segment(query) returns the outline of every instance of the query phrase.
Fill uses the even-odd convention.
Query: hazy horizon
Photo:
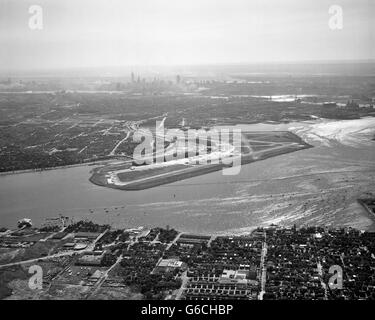
[[[112,66],[81,67],[63,68],[12,70],[0,70],[0,79],[4,80],[10,78],[16,79],[29,78],[77,78],[101,77],[130,78],[130,74],[133,72],[138,76],[149,78],[174,78],[178,74],[184,77],[223,78],[239,75],[245,75],[257,77],[284,75],[307,76],[375,76],[375,60],[354,60],[326,61],[266,62],[242,63],[190,64],[192,65],[146,65]]]
[[[327,0],[320,0],[312,3],[306,0],[264,1],[235,0],[231,1],[219,0],[188,1],[152,0],[128,1],[114,0],[46,1],[22,0],[18,1],[0,0],[0,55],[0,70],[6,72],[59,70],[83,68],[122,68],[159,66],[164,67],[207,65],[294,63],[310,63],[367,61],[375,59],[374,42],[375,23],[371,17],[375,3],[369,0],[338,0],[334,2]],[[31,30],[28,25],[30,17],[29,6],[39,4],[43,10],[43,30]],[[328,9],[333,5],[341,5],[343,13],[343,28],[339,30],[330,30],[328,23],[331,16]]]

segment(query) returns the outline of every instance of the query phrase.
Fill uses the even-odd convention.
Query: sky
[[[375,12],[375,1],[370,0],[168,0],[0,0],[0,70],[40,70],[85,67],[126,66],[141,65],[178,65],[277,62],[336,60],[352,60],[375,59],[375,21],[370,14]],[[28,12],[31,5],[39,5],[43,10],[43,27],[40,31],[30,29],[29,20],[32,15]],[[329,23],[330,15],[329,8],[333,5],[339,5],[343,11],[343,28],[339,30],[330,30]]]

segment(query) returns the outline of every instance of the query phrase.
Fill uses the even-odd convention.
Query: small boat
[[[32,225],[32,220],[28,218],[22,218],[24,219],[20,219],[17,224],[18,228],[23,228],[32,227],[33,223]]]

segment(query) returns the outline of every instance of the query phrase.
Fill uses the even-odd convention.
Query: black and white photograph
[[[238,310],[237,302],[246,310],[258,300],[375,300],[375,0],[0,0],[0,300],[133,300],[136,319],[146,316],[156,319],[212,315],[225,319]]]

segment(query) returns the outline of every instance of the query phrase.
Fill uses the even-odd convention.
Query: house
[[[183,262],[176,259],[164,259],[160,261],[156,267],[154,272],[157,273],[165,273],[172,272],[178,269],[184,269],[186,268],[186,264]]]

